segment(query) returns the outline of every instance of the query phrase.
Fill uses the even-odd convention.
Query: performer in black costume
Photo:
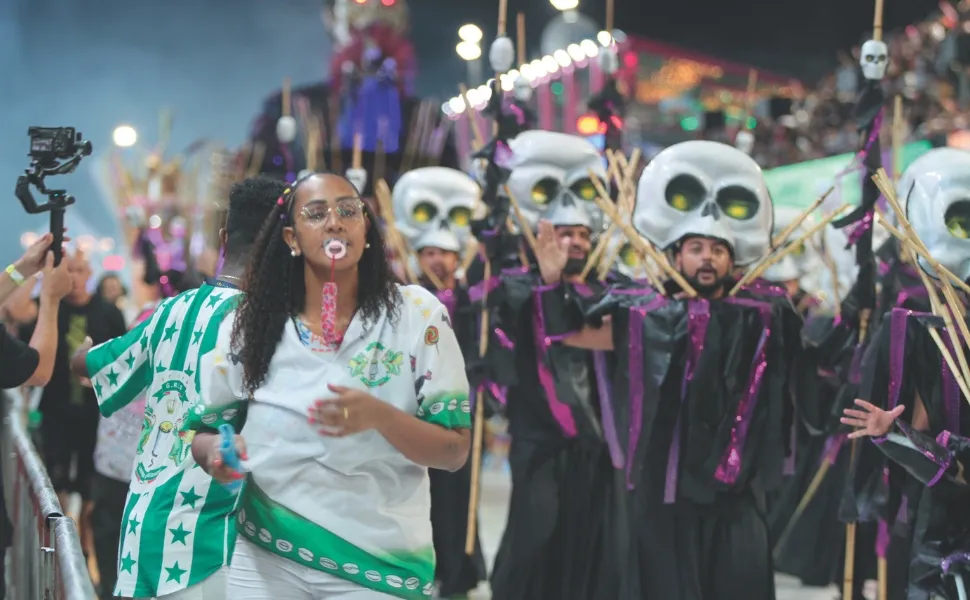
[[[890,550],[895,544],[909,551],[909,588],[903,598],[924,600],[934,593],[953,600],[965,598],[955,575],[967,575],[965,553],[970,547],[966,524],[966,487],[937,484],[953,476],[959,484],[962,473],[954,466],[966,446],[963,438],[970,430],[970,411],[966,410],[957,380],[929,333],[935,328],[952,357],[956,356],[944,319],[898,306],[887,313],[868,356],[858,405],[846,410],[843,423],[862,428],[858,435],[885,436],[897,419],[898,434],[878,445],[862,444],[853,484],[858,497],[870,500],[865,506],[886,521],[891,534]],[[917,160],[906,170],[898,186],[899,201],[904,201],[908,219],[935,259],[963,280],[970,277],[970,249],[966,241],[966,227],[970,226],[970,204],[961,198],[970,197],[970,184],[965,175],[970,167],[970,152],[937,148]],[[926,469],[933,460],[939,463],[929,475]],[[957,333],[958,344],[965,345],[967,340]]]
[[[811,407],[793,401],[790,390],[810,390],[803,396],[811,402],[814,373],[820,352],[802,350],[799,318],[784,290],[756,283],[731,296],[735,262],[752,263],[768,252],[771,236],[771,202],[759,168],[749,157],[727,145],[690,141],[667,149],[655,158],[641,176],[634,226],[659,248],[672,250],[675,268],[694,290],[668,282],[662,291],[642,286],[615,286],[591,303],[582,301],[566,285],[546,291],[540,300],[546,315],[561,314],[561,319],[546,318],[544,335],[568,345],[615,352],[614,408],[624,452],[634,534],[622,597],[649,600],[726,600],[730,599],[773,600],[775,594],[769,540],[764,511],[764,494],[780,486],[792,418],[811,416]],[[538,251],[540,264],[553,271],[564,257],[543,234]]]
[[[499,383],[507,386],[507,413],[511,443],[509,456],[512,478],[512,491],[508,519],[491,578],[492,597],[504,600],[551,598],[566,600],[617,599],[627,533],[622,510],[622,461],[612,418],[611,359],[607,354],[556,346],[541,335],[543,312],[535,300],[551,279],[534,268],[508,269],[481,285],[489,285],[488,300],[494,318],[487,365]],[[579,280],[591,248],[592,220],[585,203],[566,188],[549,205],[543,216],[569,258],[561,276],[580,294],[591,295],[602,292],[603,285],[593,280]],[[473,290],[473,300],[482,296],[479,290]]]

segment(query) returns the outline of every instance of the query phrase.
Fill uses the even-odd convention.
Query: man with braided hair
[[[254,240],[286,187],[282,182],[258,176],[238,183],[230,193],[226,227],[219,233],[227,256],[221,275],[199,287],[163,301],[152,315],[125,335],[90,349],[90,339],[72,358],[72,368],[78,375],[90,378],[103,416],[108,417],[143,395],[146,401],[142,435],[137,448],[128,496],[122,515],[118,560],[118,575],[114,595],[133,598],[160,597],[182,600],[225,598],[227,565],[233,549],[236,534],[230,522],[237,495],[212,480],[202,469],[196,469],[190,452],[191,434],[181,431],[187,413],[199,400],[199,358],[213,348],[221,322],[236,308],[244,282],[244,270]]]

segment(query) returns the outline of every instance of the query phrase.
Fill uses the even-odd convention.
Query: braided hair
[[[317,175],[330,175],[347,180],[341,174],[311,173],[299,179],[283,193],[264,224],[252,248],[246,277],[247,291],[235,319],[232,335],[232,347],[239,348],[239,356],[244,368],[243,386],[252,395],[265,381],[272,358],[283,335],[287,320],[300,314],[305,308],[306,290],[303,271],[305,267],[303,256],[292,257],[290,248],[283,239],[283,229],[294,223],[295,196],[304,182]],[[399,293],[388,260],[384,242],[374,213],[365,202],[363,210],[369,223],[365,236],[368,244],[358,263],[358,313],[365,323],[374,324],[384,313],[395,323],[399,314]]]

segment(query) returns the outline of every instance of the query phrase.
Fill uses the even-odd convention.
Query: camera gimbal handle
[[[64,219],[66,207],[75,203],[75,197],[67,194],[65,190],[50,190],[46,188],[44,181],[45,176],[71,173],[75,170],[83,157],[91,153],[91,146],[89,142],[85,142],[75,155],[63,163],[50,166],[36,163],[17,179],[15,194],[26,212],[30,214],[39,214],[45,212],[50,212],[50,231],[53,237],[50,248],[54,256],[54,266],[60,265],[63,255]],[[43,204],[38,204],[29,189],[32,184],[41,193],[48,197],[48,201]]]

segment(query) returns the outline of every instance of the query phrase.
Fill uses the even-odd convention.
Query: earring
[[[297,257],[299,254],[299,252],[295,249],[291,249],[291,256],[293,257]]]
[[[365,248],[370,248],[370,243],[366,243],[365,246]]]

